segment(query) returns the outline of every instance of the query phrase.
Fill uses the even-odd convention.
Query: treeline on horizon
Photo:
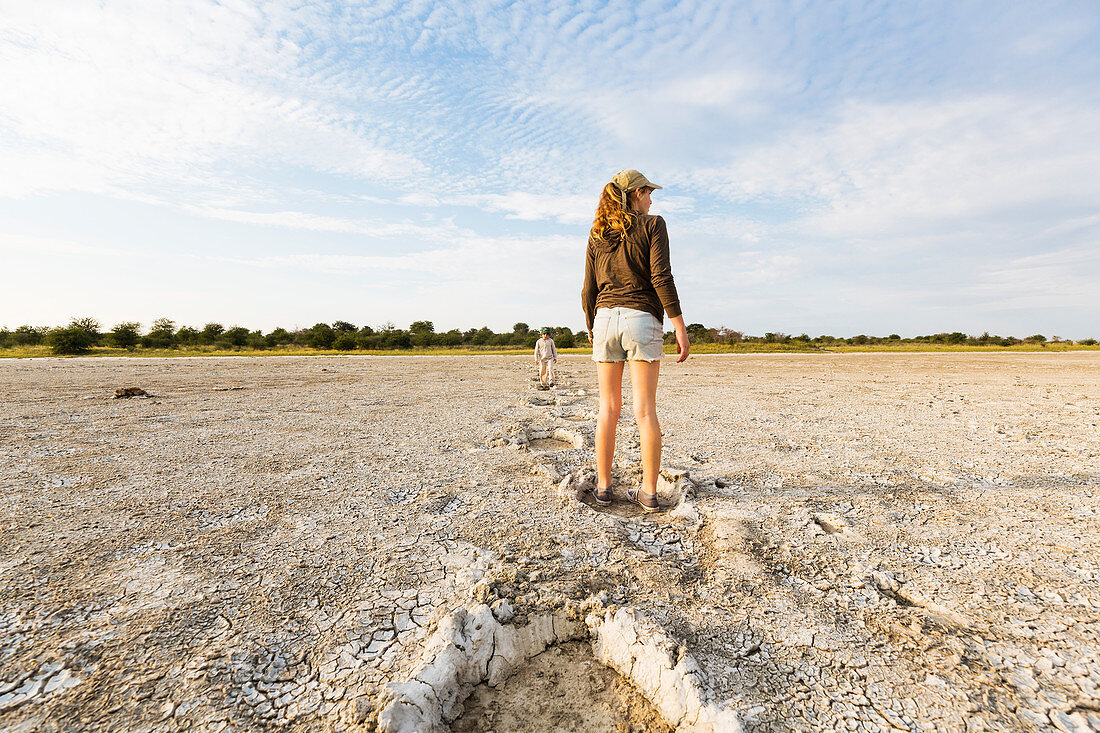
[[[358,327],[347,321],[336,321],[331,324],[318,323],[309,328],[289,330],[279,327],[267,333],[238,326],[227,328],[218,323],[208,323],[200,329],[189,326],[176,327],[175,321],[164,318],[155,320],[148,332],[143,333],[139,322],[123,322],[104,332],[96,318],[72,319],[68,326],[51,328],[24,325],[12,330],[0,329],[0,349],[47,345],[57,354],[79,354],[103,346],[129,350],[211,348],[222,350],[265,350],[293,347],[323,350],[401,350],[429,347],[533,347],[540,334],[525,323],[515,323],[512,332],[496,333],[486,327],[465,331],[453,330],[437,333],[432,321],[415,321],[406,329],[399,329],[388,323],[377,329],[367,326]],[[553,327],[557,346],[568,349],[578,343],[568,326]],[[588,343],[586,334],[580,334],[583,344]]]
[[[83,354],[99,346],[133,351],[139,349],[182,349],[261,350],[296,348],[345,351],[366,350],[402,350],[433,347],[456,348],[532,348],[540,333],[523,322],[516,322],[511,332],[497,333],[488,328],[437,332],[432,321],[415,321],[405,330],[388,323],[376,330],[369,326],[358,327],[347,321],[318,323],[309,328],[290,330],[276,328],[267,333],[238,326],[227,328],[218,323],[206,323],[202,329],[186,326],[177,328],[174,321],[164,318],[155,321],[144,334],[138,322],[123,322],[104,332],[95,318],[79,318],[62,327],[37,327],[24,325],[12,330],[0,327],[0,350],[47,345],[54,354]],[[895,333],[882,338],[862,334],[849,337],[792,335],[769,332],[757,337],[723,327],[711,328],[694,322],[686,327],[692,343],[722,345],[757,344],[804,348],[824,348],[838,346],[925,344],[1008,347],[1023,344],[1043,345],[1049,343],[1096,345],[1098,340],[1090,338],[1073,341],[1036,334],[1022,339],[985,333],[978,336],[957,332],[903,338]],[[587,333],[559,326],[550,328],[559,349],[589,346]],[[665,343],[675,344],[674,333],[665,333]]]

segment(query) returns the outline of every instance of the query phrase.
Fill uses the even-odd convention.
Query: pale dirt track
[[[572,601],[634,607],[660,625],[700,663],[713,701],[737,712],[747,730],[1100,730],[1100,353],[1054,354],[894,354],[705,356],[662,364],[659,409],[671,473],[690,472],[697,514],[640,516],[619,504],[604,512],[560,495],[549,475],[574,473],[590,465],[595,369],[581,356],[560,360],[561,386],[550,394],[532,390],[533,363],[515,357],[0,360],[0,730],[337,729],[374,726],[386,684],[406,678],[438,621],[456,608],[505,599],[515,612],[511,625]],[[536,730],[642,726],[655,715],[635,698],[617,723],[609,712],[609,684],[570,646],[568,667],[596,680],[591,716],[554,707],[545,674],[522,670],[503,691],[480,687],[455,730],[483,730],[506,715],[517,684],[536,679],[548,702],[519,717]],[[626,406],[620,430],[620,491],[636,475],[636,434]],[[533,428],[562,428],[586,448],[536,436],[529,450],[493,446]],[[107,400],[126,385],[146,388],[152,399]]]

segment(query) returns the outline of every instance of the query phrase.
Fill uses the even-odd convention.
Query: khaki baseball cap
[[[610,181],[624,192],[629,192],[644,187],[655,189],[660,189],[663,187],[649,181],[642,173],[634,169],[624,169],[615,174]]]

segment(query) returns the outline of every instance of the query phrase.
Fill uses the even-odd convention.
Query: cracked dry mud
[[[561,358],[557,389],[537,392],[527,362],[513,357],[8,360],[0,363],[5,407],[0,423],[0,728],[15,730],[348,730],[642,730],[662,723],[674,730],[1100,730],[1100,355],[1074,354],[899,354],[708,356],[664,366],[658,404],[665,435],[664,514],[646,516],[619,501],[606,511],[576,499],[590,483],[596,375],[585,357]],[[620,428],[618,496],[638,478],[638,443],[627,404]],[[114,389],[136,384],[155,397],[113,401]]]

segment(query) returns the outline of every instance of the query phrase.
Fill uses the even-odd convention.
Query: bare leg
[[[611,486],[611,473],[615,444],[616,429],[622,406],[622,379],[624,368],[624,362],[597,362],[599,393],[599,410],[596,428],[596,449],[597,487],[606,488]]]
[[[640,437],[641,455],[643,469],[642,494],[655,495],[661,461],[662,443],[661,431],[656,412],[656,395],[660,363],[659,359],[658,361],[630,361],[633,406]]]

